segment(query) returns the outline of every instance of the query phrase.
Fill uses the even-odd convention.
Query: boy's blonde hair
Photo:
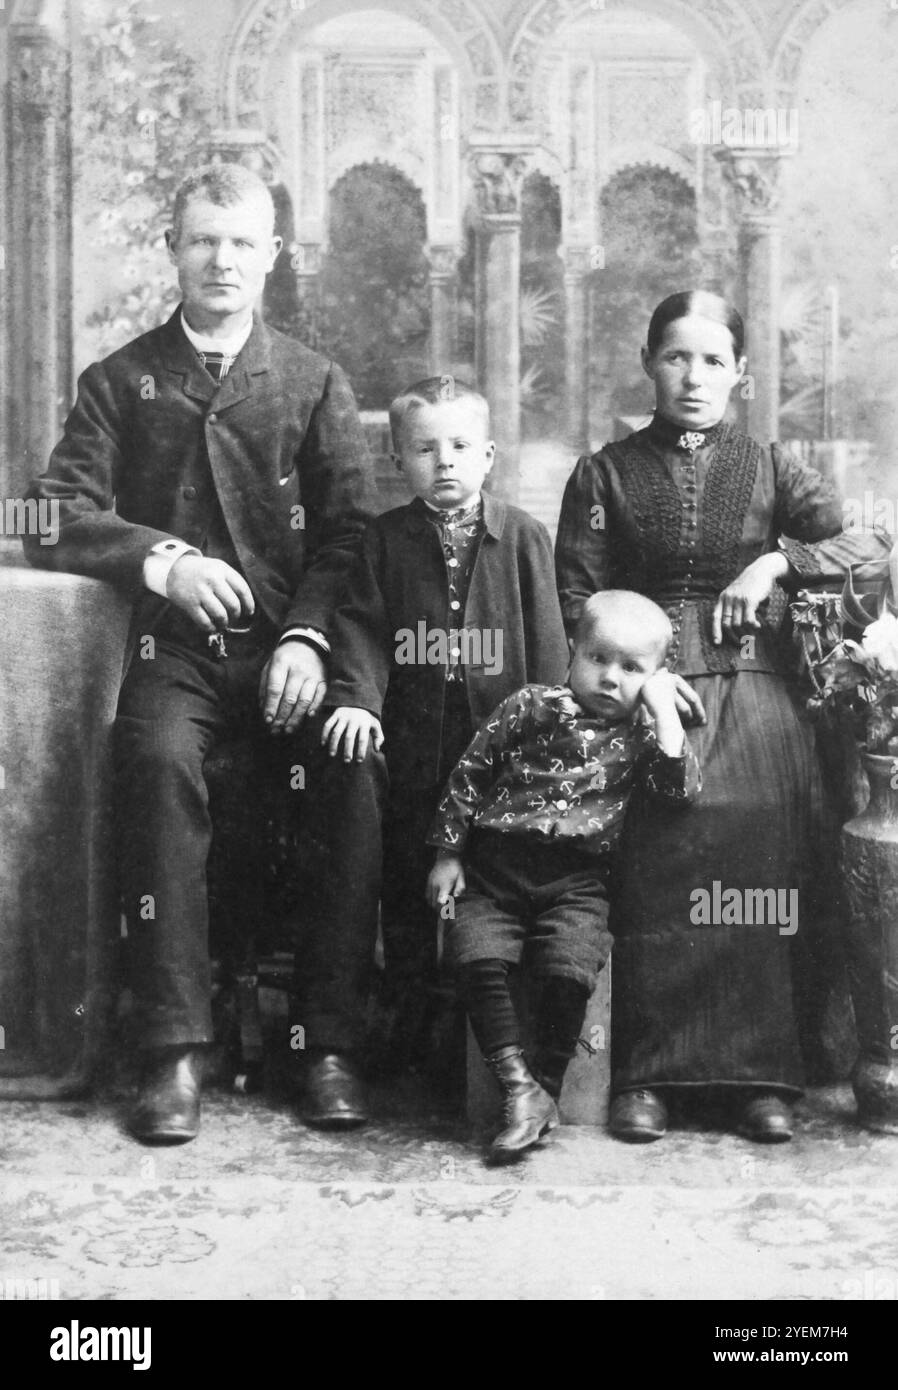
[[[389,409],[390,425],[394,452],[401,453],[403,425],[409,416],[422,406],[436,405],[446,401],[465,400],[481,416],[486,434],[489,435],[490,421],[489,405],[485,397],[468,384],[449,374],[420,380],[398,395],[392,402]]]
[[[673,630],[669,617],[656,603],[645,596],[634,591],[624,590],[602,590],[592,595],[584,604],[577,621],[573,636],[574,647],[578,648],[589,640],[603,619],[608,616],[618,617],[627,621],[643,637],[657,634],[657,647],[660,655],[659,666],[664,663],[673,635]]]

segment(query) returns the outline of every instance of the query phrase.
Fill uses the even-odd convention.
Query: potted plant
[[[851,1075],[860,1123],[877,1132],[898,1134],[898,615],[889,596],[857,595],[849,573],[842,596],[801,594],[791,610],[802,639],[815,692],[811,703],[854,731],[869,785],[869,801],[842,829],[842,868],[847,910],[846,957],[860,1051]]]

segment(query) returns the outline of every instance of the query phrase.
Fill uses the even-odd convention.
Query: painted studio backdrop
[[[45,464],[83,366],[160,321],[176,300],[162,235],[176,183],[197,156],[243,159],[270,181],[285,245],[262,306],[269,322],[333,355],[349,371],[379,463],[384,506],[404,497],[386,461],[386,404],[398,388],[433,369],[479,381],[491,401],[500,454],[492,485],[554,527],[563,482],[578,451],[626,433],[646,417],[652,397],[638,359],[649,308],[671,290],[696,283],[730,294],[748,319],[749,373],[734,402],[742,425],[760,439],[785,439],[885,522],[898,479],[894,449],[898,423],[898,145],[893,76],[898,68],[898,4],[889,0],[400,0],[371,7],[346,0],[27,0],[0,5],[0,55],[5,77],[0,359],[3,496],[14,496]]]
[[[832,861],[808,889],[808,932],[796,932],[794,1005],[810,1082],[796,1143],[766,1153],[707,1106],[701,1132],[677,1121],[657,1156],[608,1136],[612,977],[626,981],[620,951],[591,1000],[553,1146],[529,1155],[530,1177],[488,1174],[472,1136],[493,1120],[498,1094],[472,1045],[461,1125],[462,1048],[443,1047],[445,1088],[431,1114],[422,1070],[391,1078],[366,1129],[342,1136],[299,1123],[294,1089],[309,1071],[303,1015],[293,1009],[287,936],[303,919],[295,827],[347,883],[354,875],[327,844],[313,777],[297,762],[262,816],[248,790],[261,773],[250,742],[221,742],[205,765],[217,824],[208,878],[213,929],[245,949],[233,971],[216,951],[217,1085],[207,1084],[200,1142],[148,1154],[125,1131],[120,1109],[140,1043],[122,982],[130,948],[122,927],[111,736],[128,649],[131,604],[109,583],[24,562],[20,530],[56,543],[22,496],[60,437],[80,371],[170,316],[178,291],[163,239],[177,186],[198,163],[241,160],[269,183],[284,244],[259,306],[268,323],[338,361],[358,397],[384,511],[407,499],[389,456],[388,401],[411,382],[438,372],[475,383],[489,398],[498,453],[488,487],[556,530],[563,490],[579,456],[646,424],[655,398],[639,358],[652,308],[673,291],[700,286],[731,298],[747,321],[748,369],[729,402],[733,422],[765,446],[778,439],[838,486],[851,527],[898,526],[898,0],[0,0],[0,966],[0,1298],[83,1299],[208,1299],[575,1298],[677,1299],[677,1339],[654,1336],[661,1356],[681,1347],[684,1299],[777,1301],[898,1297],[894,1111],[863,1122],[847,1080],[867,1018],[863,1077],[898,1076],[895,934],[880,930],[898,896],[898,871],[874,877],[854,942],[856,1031]],[[746,670],[741,683],[774,689],[746,713],[726,769],[752,854],[775,838],[766,806],[807,809],[810,758],[782,715],[775,666]],[[861,788],[834,755],[824,770],[847,822]],[[871,807],[893,826],[894,764],[879,756]],[[772,727],[779,756],[769,800],[751,799],[775,758],[741,736]],[[762,1020],[784,1009],[758,969],[743,992]],[[667,852],[643,878],[674,891],[688,857]],[[766,891],[720,872],[707,880],[755,904]],[[392,1024],[385,992],[370,1001],[375,1042]],[[847,1353],[810,1337],[792,1354],[831,1360]],[[693,574],[691,549],[676,588],[682,613]],[[791,953],[792,898],[775,937]],[[697,526],[695,496],[683,503],[683,535]],[[191,1342],[233,1348],[218,1329]]]

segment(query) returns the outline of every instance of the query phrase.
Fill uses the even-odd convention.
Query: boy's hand
[[[656,738],[663,751],[671,756],[680,756],[683,749],[683,727],[680,716],[702,724],[706,719],[704,708],[698,694],[679,676],[674,674],[665,668],[661,668],[645,680],[640,693],[642,701],[655,723]]]
[[[327,746],[331,757],[337,756],[342,741],[344,762],[348,763],[352,761],[363,762],[368,752],[370,741],[377,752],[383,747],[384,738],[380,722],[371,712],[363,708],[351,707],[339,707],[329,718],[323,727],[321,743]]]
[[[466,885],[463,864],[460,857],[448,851],[439,850],[435,864],[429,875],[426,892],[427,902],[432,909],[438,909],[453,897],[457,897],[464,893]]]

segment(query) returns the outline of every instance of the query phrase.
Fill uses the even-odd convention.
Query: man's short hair
[[[400,452],[402,428],[407,418],[422,406],[439,404],[446,401],[465,400],[480,415],[483,421],[485,432],[489,435],[490,421],[489,405],[485,397],[468,384],[448,374],[420,380],[398,395],[392,402],[389,409],[390,424],[394,451]]]
[[[219,162],[201,167],[186,178],[177,190],[172,213],[172,237],[174,242],[178,241],[182,229],[184,213],[187,205],[195,197],[222,207],[230,207],[249,199],[260,199],[271,208],[272,233],[274,229],[275,212],[274,205],[268,185],[253,171],[238,163]]]

